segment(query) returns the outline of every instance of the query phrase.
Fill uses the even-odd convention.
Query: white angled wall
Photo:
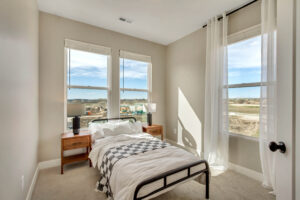
[[[0,128],[1,126],[0,138],[0,200],[20,200],[25,198],[35,171],[37,166],[38,132],[38,34],[38,12],[36,0],[1,0],[0,3]],[[24,176],[24,187],[22,191],[22,176]]]
[[[296,194],[296,198],[294,199],[300,199],[300,134],[299,136],[300,130],[300,2],[296,0],[296,133],[295,131],[296,139],[296,156],[295,154],[296,162],[296,167],[295,165],[296,173],[296,190],[295,188]]]

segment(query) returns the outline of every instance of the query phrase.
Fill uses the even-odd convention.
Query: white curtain
[[[206,51],[205,98],[205,114],[204,135],[207,137],[205,147],[205,155],[211,167],[216,169],[225,170],[228,168],[228,91],[227,84],[228,86],[227,69],[227,25],[228,19],[224,13],[223,16],[223,20],[220,20],[216,17],[210,20],[207,25],[207,42]]]
[[[259,139],[260,145],[260,154],[262,167],[263,179],[263,185],[267,187],[272,188],[275,192],[275,154],[269,150],[268,146],[271,141],[276,141],[277,129],[277,100],[276,71],[277,71],[276,58],[276,0],[262,0],[261,13],[262,47],[262,56],[261,63],[262,61],[261,80],[262,84],[261,89],[260,114],[260,135]]]

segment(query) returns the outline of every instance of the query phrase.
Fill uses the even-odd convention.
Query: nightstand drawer
[[[79,137],[77,138],[64,139],[63,142],[63,149],[66,150],[78,148],[88,147],[90,144],[89,137]]]
[[[163,140],[163,126],[161,125],[156,125],[154,124],[150,126],[146,125],[143,126],[143,132],[148,133],[153,136],[157,136],[160,135],[162,140]]]
[[[146,131],[150,134],[157,135],[161,134],[161,129],[160,129],[154,128],[156,129],[149,129]]]

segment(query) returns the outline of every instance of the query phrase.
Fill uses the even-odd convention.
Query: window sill
[[[258,142],[259,141],[259,137],[253,137],[240,134],[236,134],[236,133],[229,132],[229,136],[240,138],[247,139],[248,140],[257,141]]]

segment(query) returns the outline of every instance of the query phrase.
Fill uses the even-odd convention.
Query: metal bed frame
[[[128,116],[130,117],[125,117],[111,118],[100,118],[92,120],[91,122],[108,122],[110,120],[130,120],[128,121],[133,120],[135,123],[137,121],[135,117]]]
[[[141,200],[151,196],[177,184],[191,178],[201,174],[204,173],[205,175],[205,182],[206,188],[205,195],[206,199],[209,199],[209,193],[210,173],[209,166],[206,160],[200,160],[193,163],[188,164],[168,171],[158,175],[145,180],[139,184],[137,186],[134,193],[134,199],[132,200]],[[138,194],[142,187],[152,183],[159,180],[162,178],[164,183],[163,186],[155,190],[148,194],[138,198]],[[110,120],[134,120],[132,121],[136,122],[136,118],[134,117],[120,117],[118,118],[101,118],[93,120],[91,121],[94,122],[107,122]],[[179,172],[185,171],[186,170],[187,170],[187,174],[186,176],[175,181],[170,183],[167,183],[167,177],[168,177]],[[201,164],[205,163],[205,169],[195,172],[191,174],[191,168]]]
[[[205,173],[206,191],[205,193],[206,199],[209,199],[209,173],[209,168],[208,164],[205,160],[201,160],[196,162],[182,166],[178,168],[168,171],[156,176],[146,180],[140,183],[136,188],[134,195],[134,200],[141,200],[157,193],[186,180],[201,174],[201,173]],[[144,196],[140,197],[138,197],[138,193],[141,188],[146,185],[154,182],[159,180],[161,179],[165,180],[164,181],[164,185],[163,186],[148,194]],[[177,173],[186,170],[188,170],[187,176],[175,181],[168,184],[167,183],[167,177]],[[205,169],[196,172],[192,174],[191,173],[191,168],[198,165],[204,163],[206,167]]]

